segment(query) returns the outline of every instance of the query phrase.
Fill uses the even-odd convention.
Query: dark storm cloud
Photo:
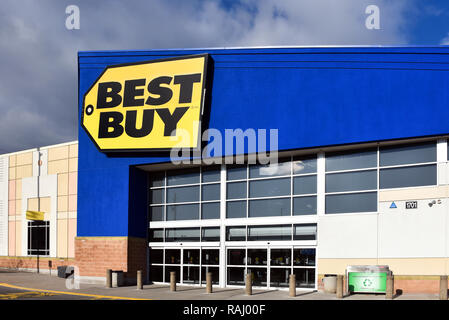
[[[234,2],[202,1],[120,1],[116,0],[84,1],[61,1],[3,0],[0,9],[0,52],[1,64],[0,87],[0,153],[69,141],[77,139],[77,52],[84,50],[149,49],[239,46],[292,45],[336,45],[405,44],[407,40],[403,29],[406,25],[404,14],[411,2],[379,0],[375,1],[347,0],[299,1],[253,0]],[[381,10],[381,31],[366,30],[364,23],[365,15],[364,10],[368,4],[377,4]],[[65,8],[72,3],[80,7],[81,30],[66,30],[65,25]]]

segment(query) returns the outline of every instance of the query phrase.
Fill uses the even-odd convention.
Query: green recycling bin
[[[353,293],[386,293],[386,288],[387,276],[391,274],[388,266],[348,266],[346,271],[347,275],[347,286],[348,292]]]

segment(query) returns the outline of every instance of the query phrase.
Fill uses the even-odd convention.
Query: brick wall
[[[28,269],[37,269],[37,257],[0,257],[0,268],[5,268],[13,270]],[[56,271],[58,266],[74,266],[74,259],[66,259],[43,257],[39,257],[39,269],[43,271],[48,271],[49,269],[48,262],[51,261],[52,265],[51,269]]]

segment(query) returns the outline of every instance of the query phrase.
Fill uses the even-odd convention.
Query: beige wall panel
[[[25,165],[16,167],[16,178],[19,179],[28,177],[32,177],[33,173],[33,169],[31,164],[29,165]]]
[[[13,168],[9,168],[9,172],[8,179],[11,180],[16,179],[16,173],[15,175],[16,169],[14,166]]]
[[[68,207],[68,211],[77,211],[77,195],[69,195]]]
[[[441,186],[437,187],[431,187],[413,188],[409,188],[393,190],[389,190],[379,191],[379,202],[386,201],[414,200],[421,199],[430,199],[448,197],[449,195],[449,186]]]
[[[66,159],[69,157],[69,146],[63,146],[59,147],[56,147],[48,149],[48,161],[50,161]]]
[[[48,174],[50,175],[54,174],[67,173],[68,171],[68,159],[62,159],[64,160],[49,161],[48,164]]]
[[[318,274],[344,274],[347,266],[352,265],[377,265],[377,259],[318,259],[318,265],[317,263],[318,270]]]
[[[16,166],[31,165],[33,160],[33,153],[31,152],[27,152],[25,153],[21,153],[16,155]]]
[[[45,213],[50,213],[51,211],[51,198],[49,197],[41,197],[40,200],[40,208],[39,205],[39,199],[37,198],[28,198],[28,206],[27,210],[37,211],[41,211]]]
[[[78,143],[74,144],[73,144],[69,146],[69,157],[72,158],[77,158],[78,156]]]
[[[58,212],[57,217],[57,219],[61,219],[60,220],[64,219],[68,219],[69,217],[68,212]]]
[[[74,258],[75,256],[75,240],[77,229],[77,220],[75,219],[69,219],[68,222],[68,257],[70,258]]]
[[[14,181],[16,181],[16,187],[15,196],[16,200],[18,200],[22,199],[22,181],[23,180],[19,179]]]
[[[16,200],[15,203],[16,215],[20,215],[23,213],[21,212],[22,206],[22,201],[20,200]]]
[[[57,256],[61,258],[66,258],[68,253],[67,239],[68,237],[68,220],[58,220],[57,237]]]
[[[8,215],[10,216],[14,216],[16,214],[16,210],[15,206],[16,204],[16,200],[9,200],[8,203]]]
[[[58,206],[57,211],[60,212],[66,212],[68,209],[68,196],[58,196]]]
[[[77,193],[77,172],[71,172],[73,173],[69,173],[68,190],[68,194],[71,195],[76,195]]]
[[[78,168],[78,158],[73,158],[69,159],[69,172],[77,172]]]
[[[9,156],[9,166],[10,168],[16,166],[16,155],[13,155]]]
[[[63,174],[58,174],[58,196],[64,195],[68,195],[68,174],[66,173],[61,173]]]
[[[11,200],[15,200],[16,198],[16,180],[11,180],[9,181],[8,192],[8,199]]]
[[[16,237],[15,244],[16,244],[15,248],[16,256],[22,256],[21,243],[22,245],[22,232],[21,228],[22,226],[22,222],[20,221],[16,221],[15,224],[16,225],[15,232]]]
[[[15,256],[16,254],[16,247],[15,243],[16,237],[16,233],[15,226],[16,222],[14,221],[9,221],[8,243],[8,255],[11,256]]]

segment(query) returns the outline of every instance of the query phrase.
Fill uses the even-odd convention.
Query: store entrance
[[[297,288],[316,289],[316,248],[298,247],[293,246],[289,247],[271,247],[265,246],[263,247],[227,247],[226,252],[227,257],[226,274],[226,284],[229,286],[241,286],[245,285],[245,274],[252,273],[253,286],[270,289],[271,288],[280,288],[289,286],[289,274],[296,274],[296,284]]]
[[[198,285],[206,283],[206,273],[212,272],[212,283],[218,285],[219,283],[219,247],[169,247],[165,247],[150,247],[150,280],[154,283],[170,283],[170,272],[175,272],[177,283],[183,284]]]

